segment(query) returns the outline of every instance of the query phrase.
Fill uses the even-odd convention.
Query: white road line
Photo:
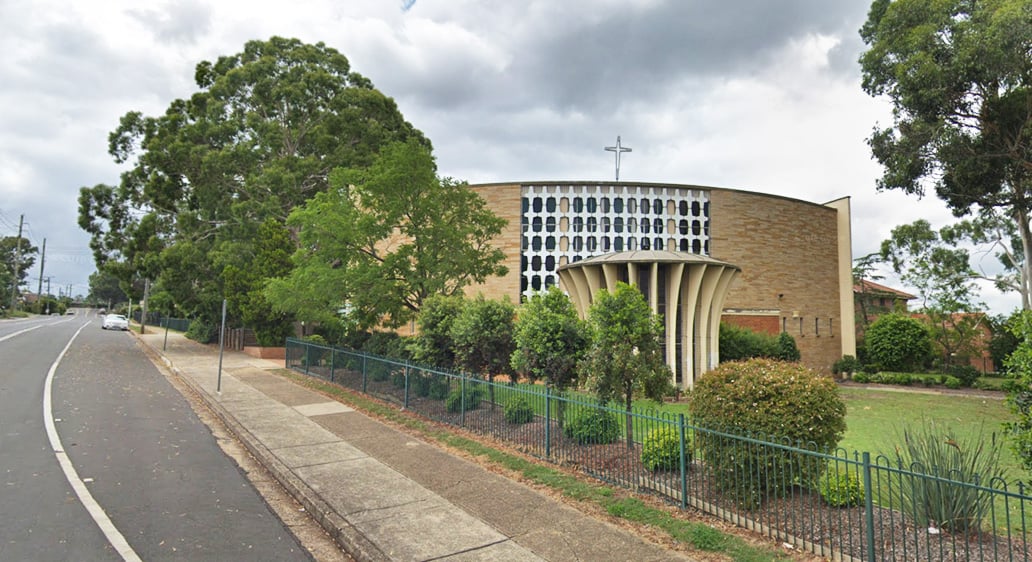
[[[0,342],[4,341],[27,332],[37,329],[41,327],[41,325],[37,325],[32,327],[21,330],[0,338]]]
[[[94,499],[84,483],[79,477],[70,460],[64,450],[56,429],[52,413],[52,381],[58,365],[78,335],[89,323],[79,328],[51,366],[46,377],[43,400],[43,411],[46,430],[51,445],[68,481],[76,493],[80,501],[88,511],[111,545],[122,557],[126,562],[140,562],[141,560],[118,529],[112,523],[103,509]]]

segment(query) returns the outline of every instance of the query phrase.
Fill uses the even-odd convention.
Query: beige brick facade
[[[848,202],[824,205],[789,198],[729,189],[662,184],[666,188],[708,192],[709,201],[709,257],[739,266],[742,272],[732,285],[724,307],[726,320],[739,325],[756,327],[766,331],[788,331],[795,339],[806,365],[825,371],[845,353],[855,354],[852,335],[851,293],[848,289],[845,322],[843,316],[843,286],[852,287],[851,279],[841,279],[851,268],[848,211]],[[494,243],[506,253],[507,275],[467,289],[466,295],[484,294],[488,298],[507,297],[518,304],[521,292],[521,193],[524,183],[476,185],[471,187],[486,200],[488,207],[509,223]],[[592,182],[559,182],[589,191],[604,185]],[[623,183],[604,186],[656,185]]]

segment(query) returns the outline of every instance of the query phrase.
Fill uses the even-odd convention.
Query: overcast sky
[[[602,150],[620,138],[632,151],[621,158],[620,180],[693,184],[769,193],[821,203],[851,196],[854,258],[875,251],[893,227],[924,217],[938,227],[953,219],[940,201],[875,191],[880,169],[864,142],[875,125],[892,123],[887,101],[870,98],[861,89],[857,58],[864,47],[857,34],[870,4],[864,1],[582,0],[296,0],[292,2],[189,0],[155,1],[94,1],[0,0],[0,185],[0,236],[14,236],[23,214],[26,234],[38,248],[47,239],[45,272],[54,294],[71,286],[73,295],[88,293],[87,277],[95,270],[86,235],[76,225],[79,187],[117,183],[120,170],[107,153],[107,135],[128,110],[158,116],[172,101],[195,93],[194,68],[198,62],[240,52],[246,41],[278,35],[327,44],[349,57],[352,68],[397,102],[406,119],[432,139],[441,174],[473,183],[530,180],[605,180],[614,177],[614,153]],[[1016,295],[1001,295],[987,287],[981,296],[992,312],[1008,313],[1020,304]],[[30,283],[36,290],[39,259]]]

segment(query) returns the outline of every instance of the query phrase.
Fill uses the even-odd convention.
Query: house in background
[[[861,279],[853,284],[855,322],[858,340],[862,340],[866,328],[880,316],[892,312],[908,312],[908,302],[917,298],[917,296],[870,281]]]
[[[858,342],[863,340],[866,328],[882,315],[893,312],[905,313],[926,323],[931,321],[927,315],[909,312],[909,301],[916,300],[917,296],[868,280],[859,280],[853,286],[856,321],[856,337]],[[983,373],[994,372],[995,368],[989,350],[989,343],[993,335],[986,314],[980,313],[956,313],[947,320],[955,326],[976,332],[969,349],[963,352],[964,363],[968,363]],[[944,353],[941,348],[937,353]]]

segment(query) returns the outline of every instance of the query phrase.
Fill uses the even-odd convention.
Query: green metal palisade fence
[[[960,481],[918,466],[903,467],[893,458],[843,450],[818,451],[804,443],[790,443],[758,435],[728,433],[691,425],[683,416],[648,410],[631,412],[631,447],[627,441],[627,413],[537,385],[494,383],[475,377],[296,339],[286,340],[286,368],[382,399],[431,419],[504,440],[525,453],[580,470],[603,481],[641,493],[652,494],[685,509],[691,507],[803,550],[836,560],[900,560],[987,561],[1032,559],[1029,541],[1029,498],[1024,483]],[[975,493],[990,498],[982,522],[971,532],[951,532],[938,523],[918,525],[913,517],[918,499],[904,491],[918,484],[927,490]],[[747,459],[784,455],[794,459],[787,472],[760,465],[730,475],[736,486],[761,483],[761,488],[778,489],[747,508],[727,495],[728,477],[717,478],[715,463],[707,463],[700,442],[709,450],[727,451]],[[830,507],[804,475],[828,470],[857,479],[865,491],[864,502],[852,507]],[[682,453],[678,469],[649,471],[640,462],[644,437],[654,430],[676,431]],[[596,443],[565,434],[562,423],[590,413],[615,417],[619,435],[612,443]],[[504,416],[505,406],[520,398],[534,412],[527,423],[509,423]],[[930,494],[935,501],[948,501],[950,494]]]

